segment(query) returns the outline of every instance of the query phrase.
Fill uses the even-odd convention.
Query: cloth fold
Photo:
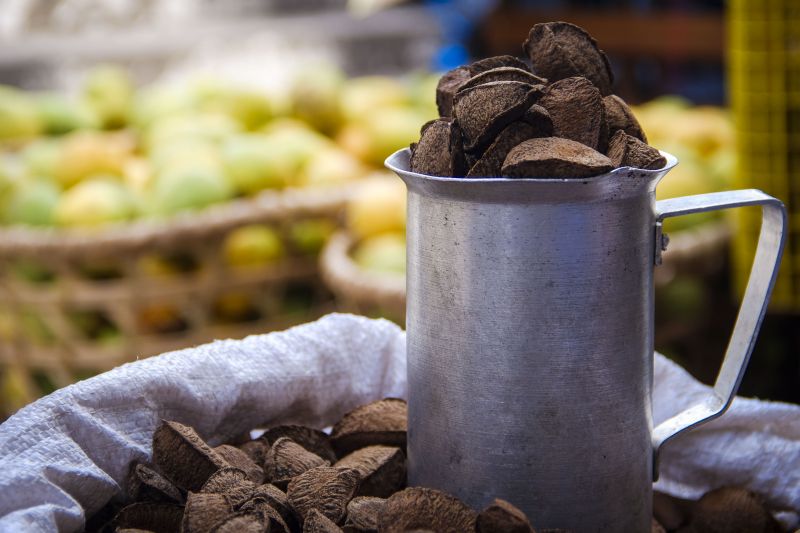
[[[81,531],[86,519],[122,490],[131,462],[149,459],[152,435],[160,419],[173,419],[192,426],[214,446],[252,428],[290,422],[326,427],[357,405],[389,396],[406,398],[405,333],[391,322],[335,313],[312,323],[282,332],[253,336],[237,341],[221,341],[138,361],[60,390],[20,410],[0,426],[0,531]],[[800,510],[800,406],[737,398],[726,415],[668,443],[662,451],[661,478],[655,488],[680,497],[695,498],[717,485],[743,485],[766,496],[773,505]],[[656,424],[701,398],[708,389],[675,364],[656,353],[654,380],[654,420]]]

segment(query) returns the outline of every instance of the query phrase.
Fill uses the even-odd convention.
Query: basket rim
[[[120,223],[112,223],[93,229],[81,229],[16,225],[0,227],[0,256],[37,255],[49,254],[74,255],[96,252],[102,249],[103,256],[143,248],[156,244],[203,237],[216,233],[221,233],[242,225],[299,216],[334,214],[343,207],[355,188],[355,183],[317,188],[289,188],[278,191],[270,189],[252,197],[234,199],[198,210],[189,210],[177,213],[169,218],[143,219]]]

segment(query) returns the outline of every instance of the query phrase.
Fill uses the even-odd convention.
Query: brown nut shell
[[[201,493],[189,492],[187,498],[180,529],[182,533],[209,533],[216,525],[227,517],[234,513],[234,509],[223,494],[219,493]]]
[[[516,146],[526,140],[541,136],[538,128],[522,120],[509,124],[486,150],[483,155],[470,169],[465,177],[472,178],[501,177],[503,164],[509,152]]]
[[[480,85],[460,91],[456,96],[454,107],[454,115],[461,129],[464,148],[465,151],[480,155],[484,150],[507,125],[522,117],[525,113],[541,96],[543,86],[535,86],[525,83],[510,81],[500,81]]]
[[[131,501],[145,501],[183,504],[184,500],[183,496],[178,488],[163,476],[153,469],[146,465],[138,463],[134,465],[131,471],[128,481],[128,496]]]
[[[286,437],[281,437],[273,443],[265,459],[265,466],[264,471],[269,482],[284,490],[291,479],[315,467],[331,465],[330,463]]]
[[[247,479],[256,484],[261,484],[264,480],[264,473],[263,468],[252,460],[247,453],[238,448],[230,445],[222,445],[214,448],[223,458],[229,465],[242,471],[247,475]]]
[[[429,529],[438,533],[462,533],[475,530],[476,525],[477,513],[455,497],[437,490],[419,487],[411,487],[392,495],[387,501],[380,518],[378,532],[383,533],[402,533],[412,529]]]
[[[553,124],[553,135],[583,143],[593,149],[598,150],[606,139],[602,136],[604,121],[604,110],[602,98],[599,91],[586,78],[578,77],[571,77],[559,81],[548,86],[537,104],[546,109]]]
[[[658,150],[627,134],[623,130],[618,130],[609,141],[608,153],[608,157],[616,167],[630,167],[642,169],[654,170],[662,168],[666,165],[666,158],[660,154]]]
[[[585,77],[597,87],[602,95],[608,95],[612,93],[613,74],[606,54],[598,48],[596,41],[584,30],[576,25],[565,22],[538,23],[532,27],[523,48],[530,59],[533,67],[533,72],[546,78],[552,83],[559,80],[575,76]]]
[[[405,455],[400,448],[377,445],[359,449],[346,456],[333,466],[354,469],[359,473],[360,479],[359,488],[357,492],[357,496],[370,496],[386,498],[404,486],[406,479],[406,464]]]
[[[291,480],[288,486],[287,495],[291,506],[301,519],[305,520],[311,509],[316,509],[336,524],[341,524],[344,520],[346,513],[346,506],[356,493],[360,477],[356,470],[324,466],[320,466],[307,471]]]
[[[386,504],[386,499],[374,497],[359,496],[354,498],[348,503],[347,510],[347,517],[344,528],[349,533],[376,533],[378,529],[380,516],[384,509]]]
[[[357,449],[372,445],[395,446],[405,450],[406,442],[407,418],[407,404],[403,399],[388,398],[360,406],[345,414],[340,421],[334,425],[331,435],[331,443],[341,458]]]
[[[477,518],[476,529],[476,533],[535,533],[527,517],[522,511],[505,500],[499,499],[495,499],[492,503],[480,512]]]
[[[273,443],[278,439],[282,437],[287,437],[307,450],[332,463],[336,461],[336,456],[330,442],[329,436],[325,433],[319,430],[305,426],[297,425],[282,425],[268,429],[259,439],[269,445]]]
[[[343,531],[339,526],[322,513],[316,509],[311,509],[308,514],[303,525],[303,533],[342,533]]]
[[[211,474],[228,465],[224,459],[201,439],[194,429],[174,421],[162,421],[153,436],[153,461],[164,475],[178,487],[187,491],[195,491],[199,490]]]
[[[610,159],[585,145],[571,140],[557,137],[547,137],[527,140],[512,149],[507,156],[502,169],[503,176],[513,178],[537,178],[541,179],[554,178],[585,178],[606,173],[614,168]]]

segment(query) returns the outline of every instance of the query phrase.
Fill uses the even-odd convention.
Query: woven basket
[[[350,234],[343,230],[333,235],[324,248],[320,260],[321,277],[335,296],[337,308],[342,311],[352,312],[372,317],[383,316],[403,325],[405,321],[406,287],[404,276],[381,275],[364,271],[351,259],[350,252],[356,243]]]
[[[193,213],[182,213],[167,221],[141,221],[104,227],[95,232],[15,227],[0,228],[0,371],[4,379],[0,411],[9,411],[49,391],[132,360],[221,338],[239,338],[248,334],[280,329],[321,316],[333,309],[332,297],[319,280],[316,256],[293,249],[289,239],[285,239],[286,257],[265,267],[232,268],[223,260],[222,245],[229,232],[249,224],[268,223],[285,237],[291,224],[308,219],[339,219],[352,187],[316,189],[269,191],[252,198],[236,200]],[[157,276],[143,266],[148,257],[179,257],[187,269]],[[46,268],[36,281],[18,275],[21,264]],[[239,307],[232,315],[219,312],[225,301]],[[114,331],[110,339],[103,332]]]
[[[351,259],[350,253],[355,244],[352,236],[343,231],[334,235],[327,243],[321,256],[321,273],[325,282],[336,297],[337,309],[373,316],[385,316],[403,325],[405,314],[406,289],[404,277],[383,276],[366,272]],[[670,244],[663,256],[663,262],[655,271],[655,284],[659,286],[667,284],[679,273],[706,275],[717,273],[723,267],[726,255],[725,250],[732,236],[728,223],[722,221],[671,234]]]

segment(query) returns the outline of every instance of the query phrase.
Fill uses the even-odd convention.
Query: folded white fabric
[[[354,406],[387,396],[406,397],[405,334],[390,322],[334,313],[318,321],[283,332],[249,337],[240,341],[221,341],[125,365],[112,371],[58,391],[26,407],[0,426],[0,531],[79,531],[86,520],[120,490],[132,461],[149,458],[152,434],[160,419],[173,419],[191,425],[214,446],[253,427],[294,421],[324,428]],[[720,419],[676,439],[664,448],[659,489],[683,497],[695,498],[708,489],[727,484],[743,485],[767,496],[772,503],[798,510],[800,503],[800,406],[737,399],[729,412]],[[657,354],[655,369],[654,415],[656,424],[692,402],[706,390],[676,365]]]

